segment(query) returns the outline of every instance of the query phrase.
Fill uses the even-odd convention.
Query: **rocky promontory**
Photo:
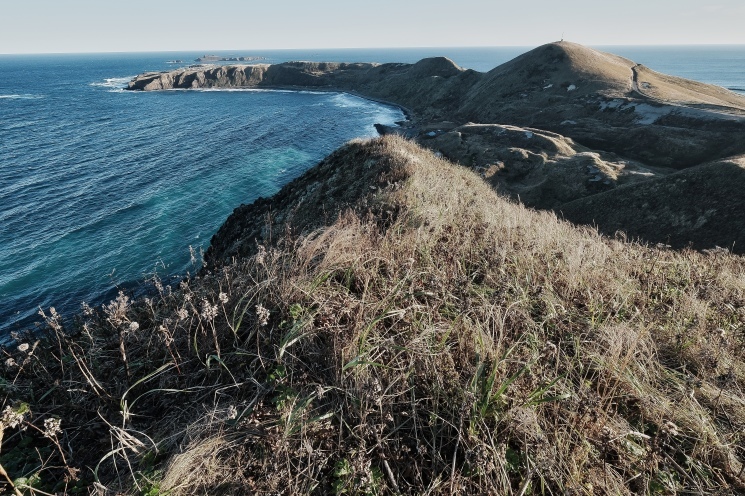
[[[378,127],[379,131],[404,134],[456,162],[475,169],[499,191],[531,207],[555,210],[570,220],[593,224],[608,232],[626,229],[648,241],[705,247],[712,243],[731,247],[737,237],[730,216],[742,198],[717,188],[706,188],[698,209],[687,217],[685,234],[675,235],[681,224],[673,218],[686,207],[687,195],[666,195],[672,188],[654,187],[670,215],[648,217],[661,224],[653,228],[635,229],[636,214],[623,200],[625,192],[635,191],[636,185],[654,179],[656,185],[679,180],[676,172],[707,164],[703,177],[714,174],[724,165],[713,165],[745,153],[745,98],[719,87],[661,74],[625,58],[564,41],[543,45],[485,73],[464,69],[445,57],[428,58],[412,64],[290,62],[279,64],[196,66],[140,75],[129,83],[128,89],[146,91],[176,89],[222,88],[308,89],[346,92],[400,106],[408,111],[410,119],[405,130]],[[604,212],[586,212],[577,202],[613,191],[613,222]],[[745,178],[727,172],[728,184],[738,186]],[[711,236],[712,229],[722,235]]]
[[[306,88],[347,91],[397,104],[412,110],[420,123],[446,120],[458,123],[503,124],[539,128],[569,137],[589,147],[616,153],[654,165],[679,169],[745,151],[745,98],[722,88],[659,74],[629,60],[568,42],[560,42],[541,46],[486,73],[463,69],[445,57],[424,59],[414,64],[401,64],[292,62],[272,65],[260,64],[193,67],[158,73],[147,73],[132,79],[129,90],[146,90],[212,88]]]
[[[228,61],[239,62],[246,62],[251,61],[264,60],[266,57],[256,56],[234,56],[230,57],[215,55],[206,55],[201,56],[194,60],[197,62],[203,63],[210,62],[224,62]]]

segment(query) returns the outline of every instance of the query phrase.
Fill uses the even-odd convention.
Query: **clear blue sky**
[[[363,2],[352,0],[209,0],[0,0],[0,53],[102,52],[117,51],[185,51],[287,48],[385,47],[538,45],[559,39],[563,33],[567,40],[589,45],[670,44],[745,44],[745,0],[511,0],[370,0]]]

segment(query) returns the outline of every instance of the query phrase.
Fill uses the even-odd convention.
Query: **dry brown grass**
[[[441,160],[410,143],[391,137],[355,144],[361,162],[382,160],[398,180],[366,200],[397,207],[397,216],[384,222],[353,207],[325,228],[258,249],[252,256],[192,279],[173,289],[161,288],[156,298],[82,315],[72,338],[57,332],[23,366],[4,370],[6,403],[19,399],[31,404],[31,424],[51,415],[62,417],[63,446],[69,467],[81,468],[79,487],[92,487],[95,466],[100,491],[152,494],[397,494],[734,494],[744,491],[745,363],[745,272],[742,258],[723,253],[674,252],[607,238],[501,199],[475,174]],[[8,434],[3,448],[29,457],[25,466],[37,467],[40,436]],[[58,454],[51,452],[41,465],[39,487],[61,489],[66,475]]]
[[[721,87],[659,73],[642,65],[636,67],[640,88],[642,93],[658,100],[680,105],[689,106],[710,105],[720,108],[730,108],[734,111],[745,111],[745,97]]]

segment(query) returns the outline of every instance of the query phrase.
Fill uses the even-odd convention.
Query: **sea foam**
[[[19,100],[31,100],[44,98],[44,95],[24,94],[11,94],[7,95],[0,95],[0,99]]]
[[[114,89],[124,89],[134,76],[129,76],[127,77],[119,77],[107,78],[101,81],[90,83],[90,86]]]

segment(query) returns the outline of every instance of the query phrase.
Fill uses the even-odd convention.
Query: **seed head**
[[[216,305],[212,305],[207,299],[203,299],[202,304],[202,310],[201,315],[204,319],[209,321],[213,320],[218,314],[218,308]]]
[[[264,307],[259,303],[256,307],[256,313],[259,325],[263,327],[267,325],[270,315],[270,311]]]
[[[61,419],[57,418],[48,418],[44,420],[44,431],[43,435],[48,438],[52,438],[57,436],[57,434],[61,433]]]
[[[679,433],[678,428],[673,422],[669,421],[665,421],[661,427],[663,432],[670,435],[671,436],[677,436]]]
[[[257,264],[264,266],[265,262],[266,250],[264,246],[259,244],[258,248],[255,261],[256,260]]]
[[[90,316],[93,315],[94,311],[85,301],[81,305],[83,314],[86,316]]]
[[[18,412],[11,407],[7,405],[2,413],[2,417],[0,419],[0,424],[2,424],[2,427],[10,428],[14,428],[20,426],[24,420],[24,414]]]
[[[226,418],[229,420],[233,420],[237,418],[238,416],[238,412],[237,408],[233,405],[231,405],[228,409],[226,413]]]

